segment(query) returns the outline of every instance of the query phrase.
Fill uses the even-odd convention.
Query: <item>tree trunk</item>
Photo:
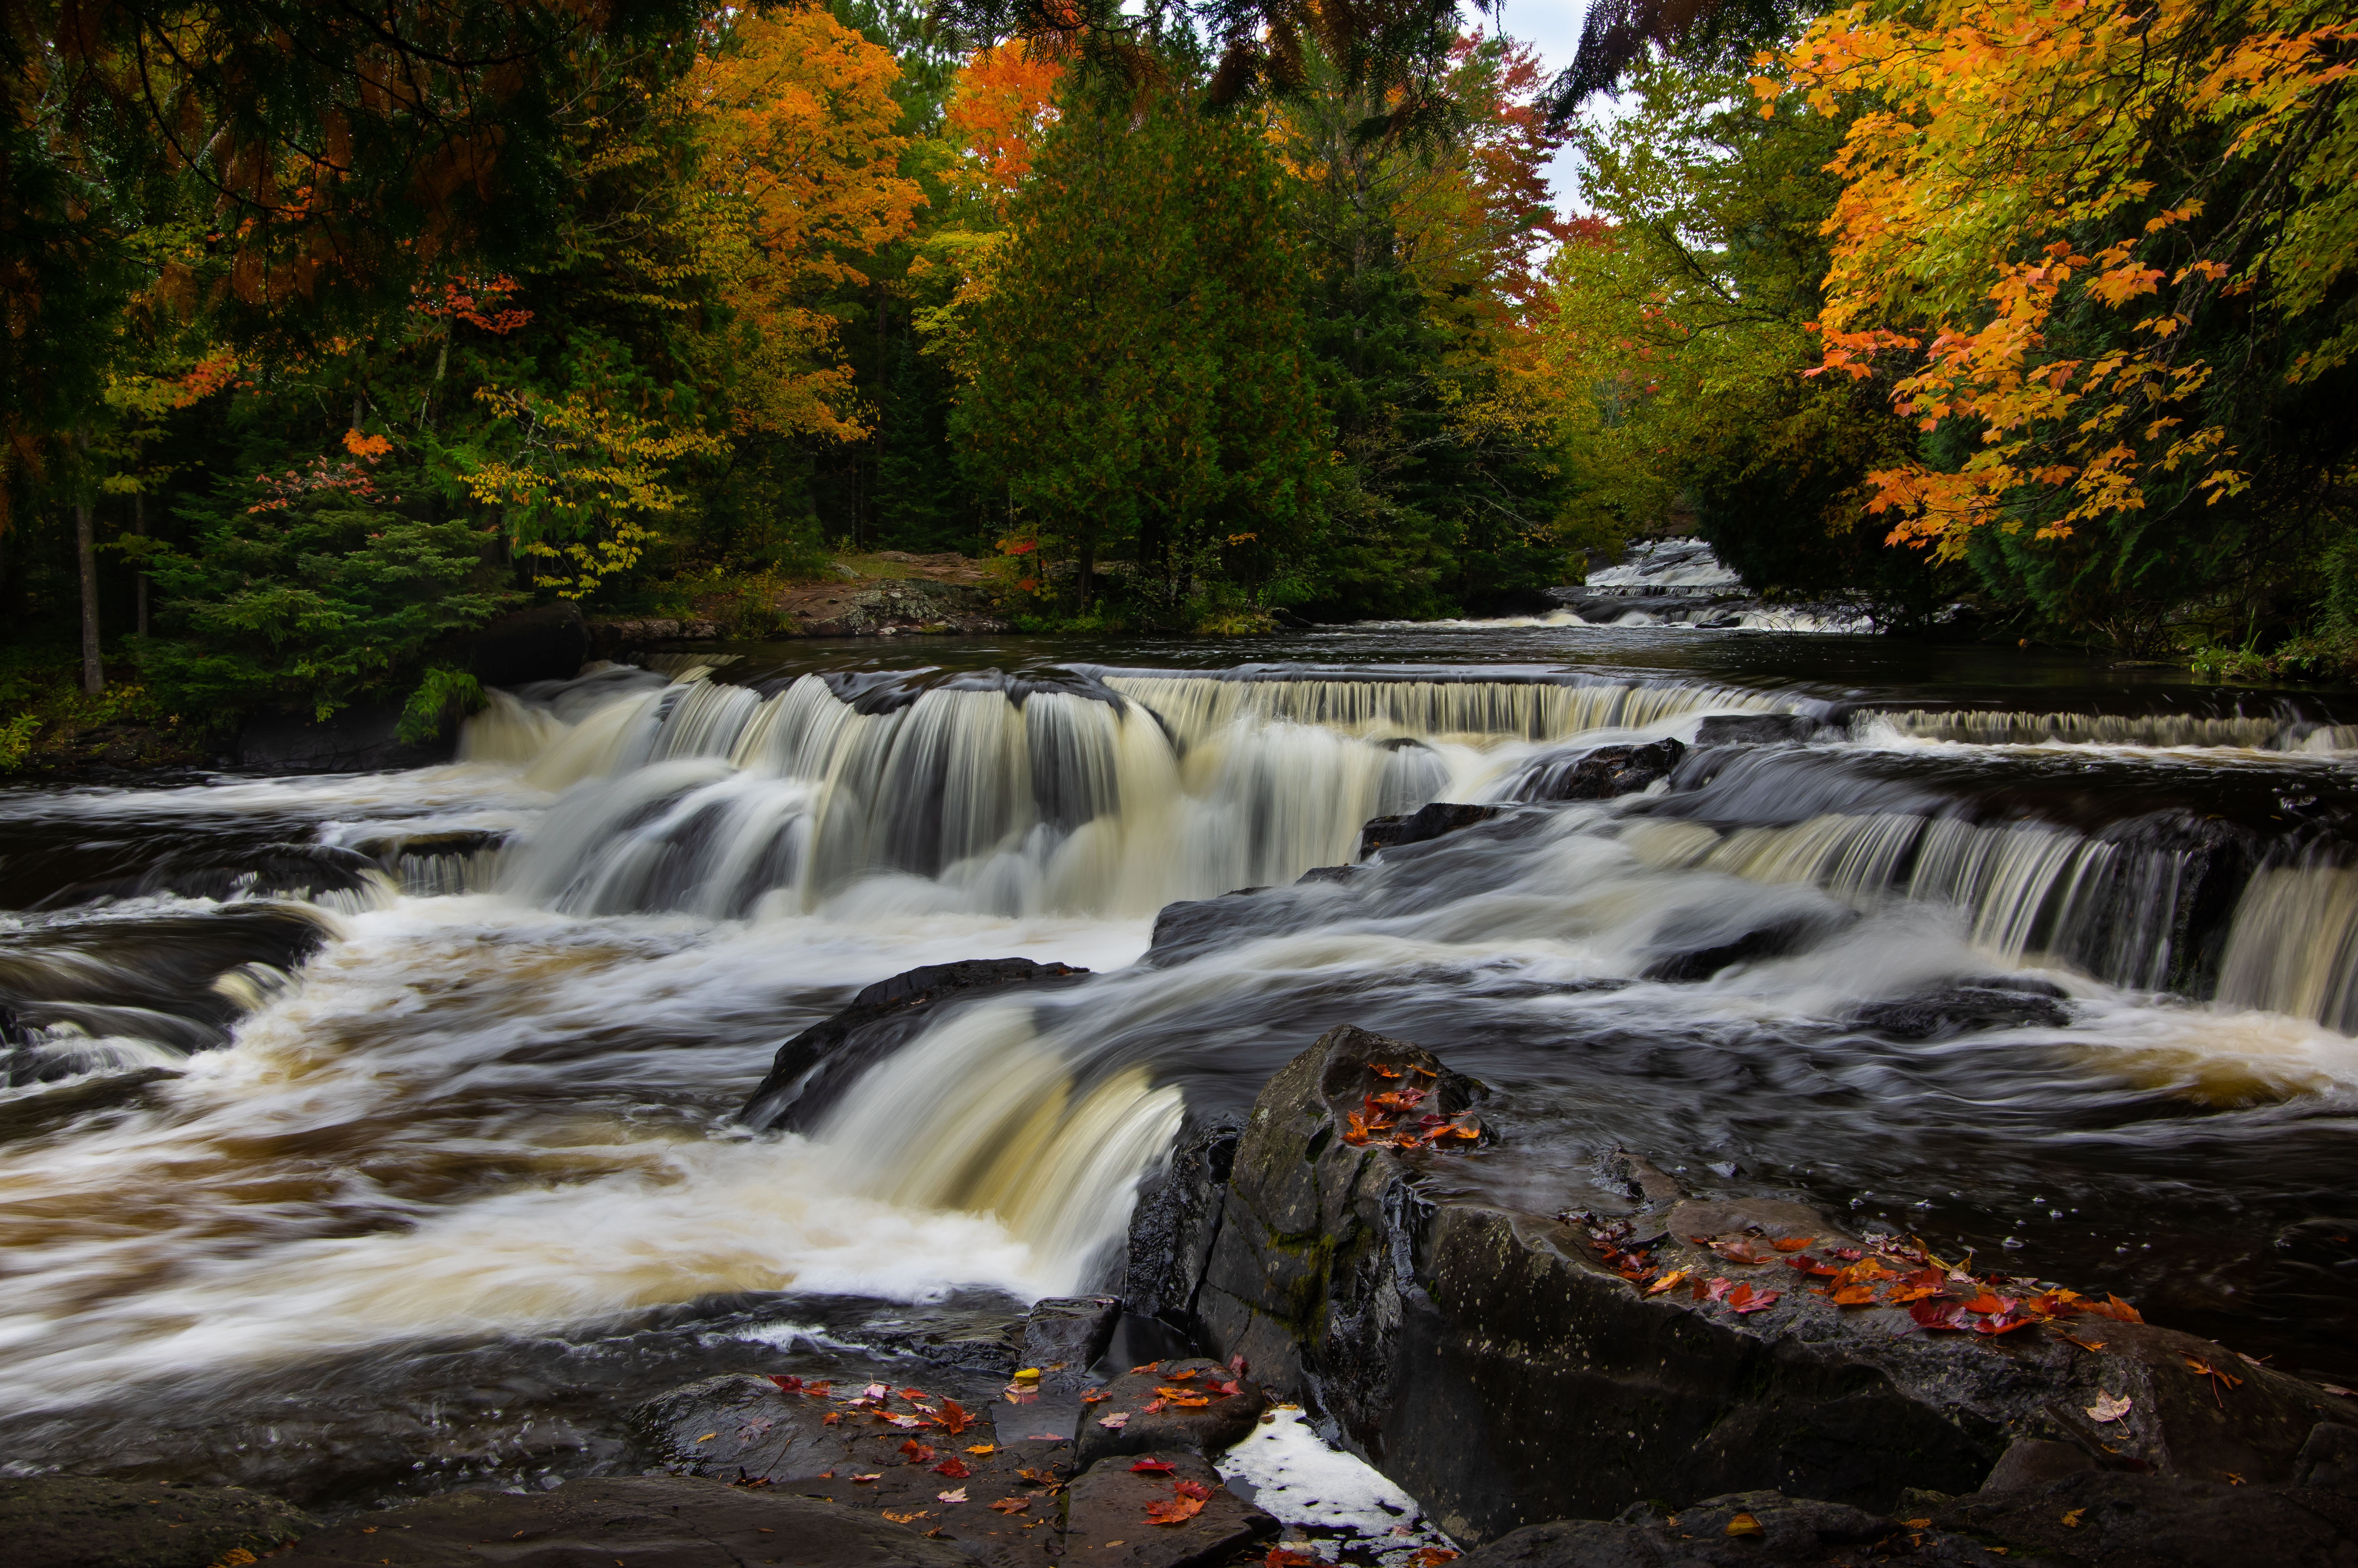
[[[135,574],[135,633],[143,638],[148,634],[150,622],[150,580],[147,573],[143,568]],[[132,531],[136,537],[145,538],[146,535],[144,518],[144,495],[135,492],[133,498],[134,515]]]
[[[88,476],[81,473],[77,477],[77,494],[73,504],[79,582],[81,643],[81,687],[85,694],[95,695],[103,690],[104,679],[101,658],[93,514],[86,487]],[[86,428],[77,431],[74,444],[78,453],[87,454],[90,436]]]

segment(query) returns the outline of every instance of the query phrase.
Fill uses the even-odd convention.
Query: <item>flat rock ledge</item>
[[[1696,1200],[1640,1158],[1626,1162],[1642,1206],[1615,1220],[1530,1215],[1434,1195],[1456,1143],[1397,1138],[1410,1116],[1370,1129],[1367,1084],[1447,1086],[1446,1114],[1482,1094],[1422,1047],[1345,1025],[1324,1036],[1271,1080],[1242,1129],[1205,1129],[1175,1160],[1172,1177],[1201,1189],[1142,1208],[1130,1270],[1214,1358],[1241,1357],[1271,1394],[1323,1411],[1349,1445],[1415,1496],[1460,1542],[1495,1542],[1470,1562],[1617,1564],[1744,1562],[1864,1562],[1864,1549],[1990,1562],[1979,1542],[2086,1564],[2187,1563],[2358,1563],[2358,1423],[2353,1403],[2190,1335],[2144,1324],[2109,1301],[2086,1314],[2039,1283],[1924,1272],[1897,1238],[1863,1236],[1801,1204]],[[1633,1505],[1692,1521],[1711,1499],[1775,1497],[1790,1552],[1743,1529],[1706,1551]],[[1858,1305],[1837,1305],[1830,1292],[1865,1281]],[[1972,1316],[2000,1295],[2030,1306]],[[1962,1326],[1924,1327],[1916,1305]],[[1527,1535],[1535,1525],[1556,1530],[1544,1550]]]

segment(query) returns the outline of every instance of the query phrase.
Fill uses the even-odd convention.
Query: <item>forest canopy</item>
[[[86,5],[5,0],[0,17],[0,606],[11,629],[9,691],[72,650],[83,689],[201,728],[254,710],[449,695],[452,640],[517,606],[568,599],[603,614],[696,611],[756,635],[776,629],[777,592],[848,551],[952,551],[993,561],[1006,615],[1028,628],[1248,631],[1284,619],[1532,612],[1628,538],[1693,531],[1768,595],[1845,601],[1888,627],[2093,644],[2244,672],[2342,672],[2358,659],[2358,552],[2350,535],[2358,200],[2358,22],[2324,0],[1925,0],[1818,9],[1771,0],[1602,0],[1570,70],[1552,78],[1487,15],[1414,0],[1368,6],[873,0],[719,7],[666,0],[406,0],[366,11],[280,0]],[[1568,146],[1574,200],[1559,211],[1550,168]]]

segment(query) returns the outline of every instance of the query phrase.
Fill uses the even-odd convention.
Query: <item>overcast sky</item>
[[[1576,50],[1581,25],[1588,0],[1505,0],[1500,20],[1506,34],[1535,45],[1551,75],[1570,64]],[[1570,156],[1559,154],[1552,181],[1559,210],[1575,209]]]

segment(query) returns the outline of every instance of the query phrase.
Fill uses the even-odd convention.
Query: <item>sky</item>
[[[1505,0],[1498,21],[1508,35],[1534,45],[1551,75],[1569,66],[1575,52],[1588,0]],[[1552,171],[1552,183],[1557,209],[1568,212],[1585,210],[1577,200],[1572,154],[1559,153]]]

